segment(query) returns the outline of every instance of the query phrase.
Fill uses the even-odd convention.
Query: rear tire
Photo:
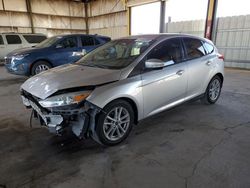
[[[203,98],[203,102],[206,104],[213,104],[217,101],[220,96],[222,85],[222,81],[220,77],[218,76],[214,76],[209,83],[206,90],[205,94]]]
[[[134,120],[134,113],[133,109],[129,103],[123,100],[116,100],[107,105],[99,115],[98,114],[97,120],[96,133],[98,137],[100,142],[105,145],[112,146],[118,144],[127,138],[132,128]]]
[[[31,75],[33,76],[40,73],[41,72],[45,71],[53,67],[47,62],[45,61],[37,61],[32,67],[31,71]]]

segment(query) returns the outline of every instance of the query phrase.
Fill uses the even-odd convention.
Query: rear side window
[[[46,39],[46,36],[38,35],[23,35],[23,36],[26,40],[28,43],[39,43]]]
[[[6,39],[8,44],[21,44],[22,43],[20,37],[17,35],[6,35]]]
[[[95,42],[93,37],[87,36],[81,36],[81,40],[82,46],[91,46],[95,45]]]
[[[153,49],[152,50],[148,56],[147,59],[158,59],[164,62],[166,62],[172,60],[176,63],[178,63],[182,61],[182,47],[179,39],[172,39],[165,41],[161,43]]]
[[[2,36],[0,34],[0,45],[3,45],[4,44]]]
[[[77,47],[77,38],[75,37],[69,37],[65,39],[64,39],[60,42],[59,43],[60,46],[61,44],[62,48],[72,48]]]
[[[201,41],[197,39],[189,38],[184,38],[183,40],[185,44],[186,48],[187,56],[188,59],[193,59],[201,57],[206,55],[206,53]]]
[[[206,50],[207,54],[211,54],[214,50],[214,49],[213,45],[210,44],[206,42],[203,42],[203,45]]]

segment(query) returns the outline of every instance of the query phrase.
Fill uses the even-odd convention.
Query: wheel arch
[[[217,76],[221,79],[222,83],[223,86],[224,77],[222,73],[218,73],[214,75],[211,80],[216,76]]]
[[[53,66],[53,64],[47,59],[40,58],[40,59],[35,60],[34,62],[30,64],[29,73],[31,76],[32,72],[31,72],[33,67],[35,64],[36,63],[40,61],[44,61],[50,64],[52,68]]]
[[[120,97],[118,98],[117,98],[108,102],[104,107],[113,102],[119,100],[123,100],[129,103],[131,106],[134,112],[134,123],[137,124],[138,122],[138,108],[136,102],[132,99],[128,97]]]

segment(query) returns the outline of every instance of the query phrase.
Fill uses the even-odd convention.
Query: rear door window
[[[6,39],[8,44],[21,44],[22,43],[20,37],[17,35],[6,35]]]
[[[173,60],[175,64],[176,63],[180,63],[182,60],[182,48],[181,43],[179,39],[170,39],[161,43],[153,49],[147,57],[147,59],[158,59],[164,62],[165,62]]]
[[[4,45],[4,42],[2,36],[0,34],[0,45]]]
[[[61,47],[64,48],[73,48],[78,47],[77,42],[77,38],[75,37],[69,37],[65,39],[63,39],[60,43],[59,41],[59,45],[63,46]]]
[[[45,40],[46,38],[46,36],[40,35],[23,35],[23,36],[26,40],[28,43],[39,43]]]
[[[81,40],[82,46],[91,46],[95,45],[95,41],[93,37],[87,36],[81,36]]]
[[[187,59],[193,59],[201,57],[206,55],[206,53],[201,41],[197,39],[189,38],[184,38],[183,40],[186,47]]]

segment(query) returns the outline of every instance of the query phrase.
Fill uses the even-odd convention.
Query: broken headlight
[[[76,104],[86,99],[91,93],[91,91],[83,91],[79,92],[67,93],[59,95],[58,95],[48,98],[44,100],[39,101],[40,105],[45,108],[57,107],[69,105],[74,104]]]

